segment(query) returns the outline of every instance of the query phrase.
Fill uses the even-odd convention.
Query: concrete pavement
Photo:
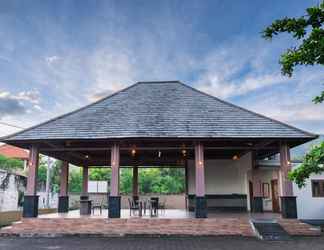
[[[220,250],[260,250],[278,250],[282,249],[289,250],[302,250],[307,249],[318,250],[323,249],[324,243],[324,237],[312,237],[306,238],[300,237],[287,241],[261,241],[254,238],[238,237],[163,237],[159,238],[145,237],[137,237],[133,238],[129,237],[123,238],[85,238],[81,237],[55,238],[8,238],[4,237],[0,239],[0,250],[35,250],[46,249],[71,250],[75,249],[80,250],[90,249],[95,250],[103,249],[126,250],[134,250],[143,249],[150,250],[154,249],[183,250],[203,250],[207,249]]]

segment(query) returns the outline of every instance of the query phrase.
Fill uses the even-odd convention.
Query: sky
[[[0,1],[0,122],[13,124],[19,127],[26,128],[83,106],[139,81],[179,80],[203,91],[243,107],[290,124],[311,132],[324,134],[324,104],[316,105],[312,103],[311,99],[324,88],[323,66],[297,67],[292,78],[280,75],[279,57],[287,48],[298,45],[289,35],[284,34],[270,41],[264,40],[261,36],[261,31],[274,20],[285,16],[296,17],[303,15],[307,7],[318,4],[318,0],[270,0],[228,1],[224,0],[196,1],[139,0],[65,1],[16,1]],[[0,125],[0,136],[5,136],[21,129]]]

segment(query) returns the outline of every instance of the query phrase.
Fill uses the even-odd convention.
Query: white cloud
[[[256,90],[261,89],[268,86],[289,82],[289,79],[275,73],[271,74],[259,75],[251,76],[247,76],[240,80],[227,81],[223,78],[220,78],[217,74],[205,77],[201,81],[202,83],[197,87],[200,89],[213,95],[217,96],[221,98],[226,98],[230,97],[243,95]],[[206,82],[209,84],[204,84],[202,82]]]
[[[16,95],[13,95],[13,99],[14,98],[18,100],[21,100],[29,102],[35,104],[39,104],[40,100],[40,95],[38,91],[34,90],[30,91],[24,91],[20,92]]]
[[[26,91],[20,92],[16,94],[13,94],[7,91],[0,91],[0,119],[6,116],[17,116],[30,112],[30,107],[39,110],[40,106],[38,105],[40,101],[40,99],[38,91],[33,90],[35,91]]]
[[[48,65],[50,65],[56,62],[61,58],[55,55],[53,56],[49,56],[45,58],[45,62],[46,61]]]
[[[290,82],[287,77],[283,77],[280,73],[279,67],[277,62],[273,63],[274,53],[269,47],[265,48],[264,43],[258,39],[238,38],[237,39],[233,39],[231,43],[220,46],[211,51],[206,58],[202,60],[202,72],[199,76],[195,84],[201,90],[222,98],[226,98],[243,95],[269,86]]]
[[[318,94],[322,87],[319,83],[322,78],[321,73],[321,69],[314,68],[309,68],[300,70],[296,72],[294,77],[285,85],[279,85],[269,89],[268,91],[259,92],[255,95],[251,95],[241,99],[238,104],[254,111],[279,120],[286,122],[295,126],[300,127],[311,132],[324,134],[324,126],[319,124],[324,124],[324,104],[318,104],[316,105],[312,103],[312,98],[317,94]]]
[[[241,38],[236,41],[234,39],[232,43],[224,45],[213,50],[202,62],[202,72],[195,83],[196,87],[203,91],[222,98],[235,100],[236,104],[244,106],[246,108],[265,115],[317,133],[324,133],[324,126],[319,126],[320,123],[324,124],[324,105],[314,105],[311,100],[316,95],[324,88],[320,83],[324,81],[322,71],[322,67],[301,67],[296,69],[292,78],[281,75],[278,59],[282,51],[277,49],[278,46],[286,46],[275,43],[266,47],[259,42],[252,39],[248,39],[243,43]]]

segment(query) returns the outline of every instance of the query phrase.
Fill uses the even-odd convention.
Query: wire
[[[0,121],[0,124],[3,125],[16,128],[21,129],[26,129],[24,128],[19,126],[4,122]]]

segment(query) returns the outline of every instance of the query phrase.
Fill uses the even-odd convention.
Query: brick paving
[[[319,228],[318,228],[302,222],[298,220],[285,219],[281,219],[281,218],[277,220],[279,224],[283,227],[288,234],[295,236],[317,236],[321,235],[321,232]]]
[[[248,237],[255,236],[254,232],[250,223],[250,219],[272,219],[276,221],[292,236],[316,236],[322,234],[317,228],[301,222],[297,220],[282,219],[279,214],[267,213],[256,214],[242,213],[210,213],[208,219],[198,219],[192,218],[193,214],[187,212],[178,210],[170,210],[166,213],[159,215],[159,218],[141,217],[129,217],[129,210],[123,210],[122,219],[107,219],[108,215],[104,210],[102,215],[97,213],[90,216],[80,216],[79,211],[71,211],[65,214],[54,213],[46,215],[41,215],[39,218],[25,219],[10,226],[0,230],[0,236],[43,236],[86,235],[103,236],[148,235],[152,236],[167,235],[188,236],[192,235],[197,236],[244,236]]]
[[[255,235],[250,223],[250,217],[247,213],[229,214],[223,214],[219,213],[213,215],[213,217],[205,219],[185,218],[178,219],[170,218],[157,218],[145,219],[136,217],[132,218],[110,219],[93,216],[85,217],[55,217],[56,214],[47,217],[27,219],[25,218],[9,227],[2,228],[0,231],[0,236],[51,236],[78,235],[109,236],[124,236],[133,235],[137,236],[141,235],[152,236],[154,235],[159,236],[165,235],[174,236],[244,236],[251,237]],[[283,219],[278,216],[274,219],[292,236],[317,236],[321,234],[320,230],[317,228],[297,220],[287,219]],[[270,216],[266,214],[261,216],[265,217]]]
[[[0,236],[8,236],[12,235],[19,236],[46,236],[69,235],[85,235],[108,236],[144,235],[151,235],[206,236],[230,236],[232,235],[253,237],[254,233],[247,218],[230,218],[186,219],[142,219],[138,218],[128,219],[111,219],[113,220],[104,219],[84,218],[72,219],[56,218],[56,219],[38,218],[32,219],[23,219],[20,223],[16,223],[9,227],[4,228],[0,230]]]

